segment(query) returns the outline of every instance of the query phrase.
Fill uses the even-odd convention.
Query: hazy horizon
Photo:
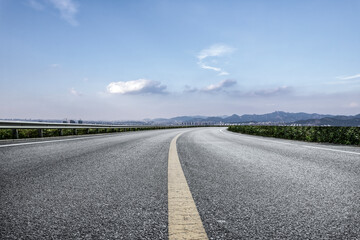
[[[360,113],[360,32],[356,30],[360,21],[360,2],[355,0],[345,1],[204,1],[105,1],[55,0],[0,0],[0,118],[45,119],[122,120],[137,120],[199,115],[208,116],[263,114],[277,111],[343,115],[355,115]]]
[[[76,121],[80,120],[85,121],[100,121],[98,122],[105,121],[113,122],[122,121],[124,122],[129,121],[140,121],[138,122],[146,121],[150,121],[162,119],[168,119],[185,117],[202,118],[215,117],[226,118],[235,115],[241,116],[244,115],[264,115],[273,113],[278,112],[283,112],[285,111],[275,111],[273,112],[262,113],[256,114],[251,113],[239,114],[235,113],[227,115],[181,115],[165,117],[146,118],[140,119],[95,119],[73,118],[66,117],[60,118],[0,118],[0,120],[25,120],[23,121],[30,120],[32,121],[35,120],[47,121],[45,120],[54,121],[59,120],[64,121],[64,120],[68,121],[72,120]],[[285,112],[286,113],[294,114],[296,113],[315,114],[319,114],[314,112],[310,113],[306,112]],[[338,116],[335,114],[327,114],[321,114],[322,115],[329,115]],[[360,114],[355,114],[351,115],[342,115],[345,116],[349,116],[360,115]]]

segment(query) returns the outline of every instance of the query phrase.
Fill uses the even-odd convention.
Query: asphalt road
[[[144,131],[75,138],[47,139],[40,143],[33,143],[38,140],[22,141],[13,146],[6,146],[9,142],[0,142],[0,239],[168,239],[168,155],[170,142],[178,134],[184,132],[177,140],[177,150],[182,167],[208,237],[212,239],[360,239],[360,148],[299,142],[250,136],[228,132],[223,128],[199,128]]]
[[[183,135],[178,142],[178,150],[183,169],[209,238],[218,239],[360,239],[360,148],[341,147],[242,135],[216,129],[202,129]],[[359,154],[346,153],[345,151],[354,152]]]

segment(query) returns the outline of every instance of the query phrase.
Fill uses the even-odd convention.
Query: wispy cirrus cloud
[[[78,23],[75,17],[78,11],[78,5],[72,0],[48,0],[55,8],[59,10],[62,18],[70,24],[77,27]]]
[[[220,44],[215,44],[210,47],[206,49],[204,49],[199,53],[197,57],[199,60],[203,60],[206,58],[211,57],[215,57],[222,56],[226,54],[232,53],[235,49],[230,47],[226,45]]]
[[[208,48],[204,49],[197,55],[198,63],[199,66],[204,69],[207,69],[215,71],[220,73],[217,75],[228,75],[229,73],[218,67],[211,66],[207,63],[207,59],[214,57],[220,57],[225,55],[230,54],[235,51],[235,49],[226,45],[222,44],[215,44]]]
[[[336,77],[335,79],[327,82],[324,82],[324,84],[329,85],[344,85],[355,84],[359,84],[360,82],[360,74],[354,74],[356,75],[340,76]]]
[[[137,80],[127,81],[111,82],[107,87],[107,92],[111,94],[139,94],[143,93],[158,94],[163,94],[167,92],[165,92],[166,86],[161,84],[160,82],[146,79],[139,79]]]
[[[342,76],[336,77],[337,79],[342,80],[349,80],[356,79],[360,78],[360,74],[355,74],[357,75],[346,76]]]
[[[61,18],[63,19],[73,26],[77,26],[78,25],[78,21],[76,19],[76,15],[78,11],[78,4],[76,3],[72,0],[28,0],[27,2],[30,7],[38,11],[43,11],[48,7],[52,7],[58,10],[60,13]]]

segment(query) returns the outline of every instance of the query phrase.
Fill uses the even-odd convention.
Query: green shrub
[[[12,129],[0,129],[0,139],[8,139],[12,138]]]
[[[312,142],[324,142],[340,144],[356,145],[360,145],[360,127],[331,127],[309,126],[269,126],[239,125],[237,126],[229,126],[228,130],[230,131],[253,135],[281,138],[288,139],[305,141]]]

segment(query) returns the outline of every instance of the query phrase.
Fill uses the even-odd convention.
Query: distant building
[[[77,123],[73,120],[70,120],[70,123]]]
[[[82,124],[84,122],[82,120],[78,120],[78,124]]]

